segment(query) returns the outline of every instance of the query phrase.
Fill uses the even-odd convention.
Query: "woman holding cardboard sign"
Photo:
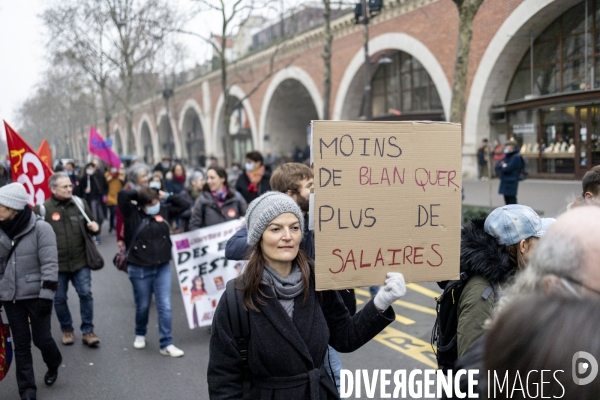
[[[391,304],[406,293],[403,275],[390,272],[382,290],[357,313],[351,318],[337,291],[315,292],[313,263],[307,255],[299,249],[304,227],[302,212],[293,198],[281,192],[268,192],[251,202],[246,214],[246,223],[251,255],[245,270],[238,279],[229,282],[214,315],[210,345],[208,376],[210,399],[252,398],[297,399],[339,399],[334,381],[327,375],[323,363],[328,344],[341,352],[351,352],[362,346],[393,321],[395,317]]]

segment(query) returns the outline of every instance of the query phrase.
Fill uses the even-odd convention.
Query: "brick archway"
[[[409,54],[419,61],[424,67],[435,85],[441,100],[445,115],[447,120],[449,117],[451,98],[451,88],[448,80],[439,62],[430,50],[421,42],[413,37],[403,33],[387,33],[377,36],[369,41],[369,54],[373,55],[381,51],[388,50],[399,50]],[[362,89],[364,85],[363,79],[357,75],[364,63],[364,53],[362,47],[352,59],[345,71],[336,94],[333,115],[334,120],[346,119],[347,112],[347,108],[356,106],[349,98],[359,86],[360,92],[359,96],[362,96]]]

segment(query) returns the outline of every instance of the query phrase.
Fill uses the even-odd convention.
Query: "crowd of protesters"
[[[85,235],[94,235],[97,246],[104,221],[108,219],[108,233],[116,235],[118,246],[127,253],[127,269],[136,310],[131,325],[134,349],[145,349],[148,320],[153,294],[158,315],[159,354],[180,358],[185,352],[174,345],[172,334],[171,280],[171,235],[244,217],[246,227],[235,234],[226,245],[226,258],[249,261],[241,275],[229,286],[217,307],[212,325],[207,379],[211,399],[240,398],[339,399],[339,351],[350,352],[365,344],[395,319],[392,303],[407,293],[403,275],[390,271],[383,287],[357,312],[353,291],[329,291],[317,294],[314,279],[315,241],[307,222],[314,171],[305,164],[307,152],[297,149],[294,162],[278,165],[271,153],[248,152],[243,167],[226,171],[214,158],[200,154],[201,168],[189,169],[182,163],[165,156],[155,167],[137,161],[128,167],[104,166],[96,160],[79,169],[72,161],[60,166],[48,182],[53,196],[32,211],[27,205],[27,196],[23,185],[9,182],[5,169],[0,168],[0,254],[0,304],[4,306],[13,332],[18,386],[22,400],[36,398],[30,340],[40,349],[47,369],[43,382],[50,387],[57,379],[62,356],[49,330],[53,307],[62,331],[62,345],[72,345],[76,339],[66,295],[70,281],[79,296],[82,342],[97,349],[101,341],[94,333],[90,269],[85,256]],[[480,174],[489,177],[493,160],[507,205],[494,210],[484,219],[474,219],[462,226],[460,268],[469,278],[457,302],[457,367],[504,370],[568,368],[571,360],[562,352],[546,357],[558,340],[574,351],[584,350],[600,359],[593,321],[597,304],[591,299],[600,295],[599,241],[600,167],[593,168],[583,177],[581,194],[558,219],[542,218],[529,206],[517,204],[516,193],[521,159],[516,141],[489,148],[485,141],[480,149]],[[240,357],[230,318],[232,303],[238,296],[252,331],[245,364]],[[571,398],[599,398],[599,383],[584,387],[561,381]],[[561,394],[555,386],[550,394]],[[566,330],[565,323],[578,329]],[[486,386],[481,378],[479,391]]]

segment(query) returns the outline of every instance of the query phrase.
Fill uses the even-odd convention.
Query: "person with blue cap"
[[[484,323],[491,315],[495,304],[509,280],[518,271],[524,269],[537,240],[546,228],[538,214],[528,206],[515,204],[497,208],[492,211],[486,219],[473,219],[463,227],[461,236],[460,265],[461,274],[465,273],[468,278],[458,303],[457,356],[461,357],[484,332]]]
[[[241,276],[228,285],[214,314],[210,344],[210,355],[207,374],[210,399],[270,398],[283,399],[340,399],[335,384],[324,368],[324,359],[328,344],[342,352],[352,352],[373,338],[396,318],[391,304],[406,293],[404,278],[401,273],[388,273],[385,285],[361,310],[351,317],[337,291],[315,292],[314,263],[300,248],[304,228],[302,211],[296,201],[285,193],[270,191],[252,201],[246,213],[247,242],[251,247],[248,263]],[[237,301],[243,303],[245,315],[238,315],[238,320],[248,321],[250,335],[247,339],[247,360],[244,364],[230,316],[233,310],[238,309]]]

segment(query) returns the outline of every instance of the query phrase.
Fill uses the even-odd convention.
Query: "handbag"
[[[129,252],[129,250],[121,249],[116,254],[113,259],[113,263],[117,269],[124,272],[128,272],[127,265],[128,262],[127,259]],[[149,222],[150,218],[144,218],[136,230],[134,234],[130,243],[130,248],[134,244],[138,236],[143,229]]]
[[[10,332],[9,325],[3,323],[2,317],[0,313],[0,381],[2,381],[7,374],[9,370],[12,361],[13,355],[12,340]]]
[[[103,258],[92,239],[88,233],[86,228],[83,224],[83,220],[79,220],[80,229],[85,241],[86,259],[88,267],[92,270],[99,270],[104,267],[104,262]],[[74,202],[84,217],[89,224],[91,221],[84,211],[82,204],[82,200],[78,196],[73,196]]]

